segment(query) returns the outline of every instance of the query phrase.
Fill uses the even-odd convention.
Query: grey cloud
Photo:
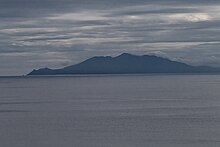
[[[174,14],[179,13],[191,13],[198,12],[200,11],[194,8],[162,8],[164,7],[160,8],[156,10],[137,10],[139,9],[133,10],[128,10],[130,9],[123,11],[117,11],[112,13],[112,14],[106,16],[112,17],[115,16],[119,16],[134,15],[140,15],[155,14],[165,14],[163,13],[169,14],[176,13]]]
[[[216,4],[220,2],[217,0],[184,0],[186,1],[178,0],[167,0],[166,2],[159,0],[137,0],[133,1],[129,0],[110,0],[112,1],[106,0],[1,0],[0,3],[0,18],[10,19],[13,18],[21,18],[25,17],[29,18],[45,16],[52,14],[56,14],[68,12],[73,12],[85,10],[103,10],[115,8],[131,6],[149,4],[185,4],[189,5],[196,4],[202,5],[203,4]],[[164,10],[162,11],[165,13],[169,13],[169,10]],[[175,10],[176,11],[186,11],[182,9],[178,10]],[[170,9],[171,13],[175,11]],[[157,11],[153,11],[151,12],[155,12]]]
[[[95,55],[110,55],[114,56],[123,52],[127,52],[137,54],[155,54],[176,60],[197,65],[209,65],[216,66],[220,63],[219,58],[220,24],[220,16],[215,15],[212,11],[212,7],[216,8],[215,12],[219,12],[217,8],[219,1],[211,0],[212,1],[200,0],[169,0],[165,1],[157,0],[138,0],[134,1],[128,0],[93,0],[33,0],[0,0],[0,64],[0,75],[15,74],[25,74],[34,68],[47,67],[55,68],[73,64]],[[177,14],[182,14],[179,16],[174,16]],[[139,17],[129,17],[133,15]]]

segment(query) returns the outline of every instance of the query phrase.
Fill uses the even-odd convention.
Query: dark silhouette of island
[[[66,67],[59,69],[55,69],[43,68],[38,70],[34,70],[27,75],[62,75],[85,74],[133,74],[156,73],[220,73],[220,68],[216,68],[204,66],[194,66],[179,62],[175,61],[172,61],[168,59],[151,55],[147,55],[139,56],[126,53],[124,53],[116,57],[105,56],[107,57],[101,56],[93,57],[78,64]]]

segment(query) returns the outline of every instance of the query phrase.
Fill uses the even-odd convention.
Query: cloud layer
[[[128,0],[113,0],[109,1],[105,0],[0,0],[0,75],[18,75],[25,74],[34,68],[48,67],[52,68],[56,68],[73,64],[95,55],[117,55],[123,52],[127,52],[137,54],[154,54],[195,65],[203,65],[220,66],[220,53],[219,49],[220,39],[220,2],[216,0],[207,1],[203,0],[167,0],[166,2],[159,0],[138,0],[134,1]]]

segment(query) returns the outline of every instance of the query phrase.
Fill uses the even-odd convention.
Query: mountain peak
[[[29,75],[59,75],[80,74],[121,74],[154,73],[216,73],[216,72],[220,73],[220,69],[216,68],[206,67],[197,67],[185,64],[180,62],[172,61],[171,60],[155,56],[147,55],[140,56],[127,53],[124,53],[120,55],[115,57],[105,56],[94,57],[84,61],[78,64],[66,67],[61,69],[57,69],[53,70],[53,69],[44,68],[37,70],[35,70],[28,74]]]
[[[123,53],[117,56],[118,57],[126,57],[135,56],[137,55],[133,55],[128,53]]]

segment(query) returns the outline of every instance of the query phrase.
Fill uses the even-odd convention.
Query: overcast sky
[[[108,55],[115,56],[124,52],[136,54],[152,54],[195,65],[201,65],[220,66],[220,0],[120,0],[0,0],[0,75],[19,75],[26,74],[35,68],[37,69],[42,67],[57,68],[74,64],[93,56],[98,55]]]

